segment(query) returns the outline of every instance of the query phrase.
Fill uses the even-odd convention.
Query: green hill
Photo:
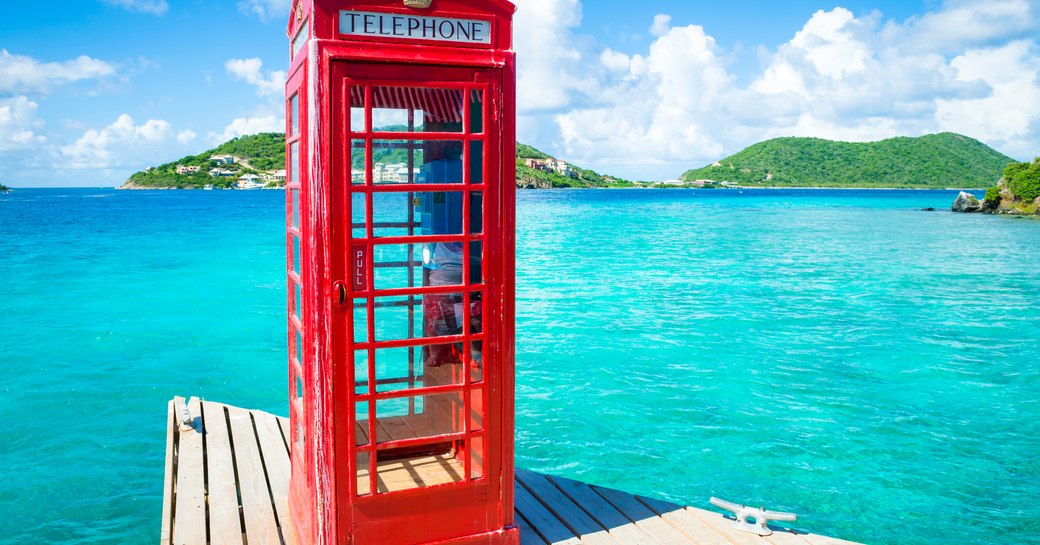
[[[1001,177],[1003,169],[1014,160],[976,140],[955,133],[942,133],[914,138],[901,137],[868,143],[838,142],[815,138],[779,138],[759,143],[714,164],[685,172],[682,181],[711,180],[751,187],[849,187],[876,188],[987,188]]]
[[[208,185],[218,188],[233,188],[241,176],[251,174],[262,177],[285,167],[284,135],[280,133],[264,133],[255,135],[239,137],[210,150],[133,174],[123,185],[121,189],[200,189]],[[543,163],[554,158],[530,146],[517,144],[517,186],[523,188],[557,188],[632,187],[637,185],[629,181],[604,175],[570,164],[555,170]],[[373,162],[388,164],[407,162],[408,151],[395,146],[373,148]],[[364,149],[352,150],[352,168],[363,169]],[[212,160],[216,156],[232,156],[240,159],[235,164],[227,164]],[[209,172],[214,169],[223,169],[226,176],[214,177]],[[281,181],[271,181],[268,187],[278,187],[285,184]],[[422,151],[415,151],[415,160],[421,164]],[[386,130],[400,129],[404,127],[387,127]],[[528,159],[536,161],[529,166]]]
[[[547,154],[525,144],[518,143],[516,169],[517,187],[527,189],[570,188],[615,188],[634,187],[638,185],[630,181],[610,176],[602,175],[592,170],[586,169],[573,165],[567,165],[568,169],[561,172],[540,164],[547,160],[556,160]]]
[[[283,133],[262,133],[256,135],[244,136],[233,139],[217,147],[194,156],[187,156],[177,161],[161,165],[133,174],[121,188],[128,189],[199,189],[207,185],[212,185],[216,188],[229,188],[235,186],[239,177],[249,174],[260,176],[285,168],[285,142]],[[212,160],[214,156],[234,156],[240,160],[233,164],[225,164]],[[219,168],[232,174],[216,177],[210,176],[210,169]],[[271,181],[270,185],[275,188],[285,183]],[[178,173],[178,167],[182,167],[182,173]],[[196,172],[187,172],[189,168]]]

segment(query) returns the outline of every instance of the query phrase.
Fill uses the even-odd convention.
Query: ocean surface
[[[1040,544],[1040,221],[946,213],[956,191],[732,190],[522,191],[518,203],[517,463],[525,467],[706,508],[709,496],[799,513],[798,528],[872,544]],[[0,543],[127,544],[157,543],[161,510],[166,404],[173,395],[192,395],[286,415],[284,194],[280,192],[118,192],[111,190],[20,190],[0,197],[0,470]]]

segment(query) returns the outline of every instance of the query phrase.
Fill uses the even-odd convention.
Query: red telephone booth
[[[513,4],[502,0],[423,0],[295,0],[289,26],[291,62],[287,87],[287,220],[291,433],[290,514],[301,544],[407,545],[428,543],[519,544],[513,509],[514,234],[515,230],[515,57],[511,49]]]

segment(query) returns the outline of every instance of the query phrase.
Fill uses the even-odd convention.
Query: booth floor
[[[175,414],[175,401],[170,401],[161,539],[161,545],[297,545],[289,523],[287,499],[290,468],[288,445],[289,421],[261,411],[252,411],[193,398],[187,405],[194,429],[180,431]],[[521,529],[522,545],[856,545],[851,542],[784,528],[776,528],[771,536],[763,537],[735,530],[727,518],[718,513],[683,506],[517,468],[515,488],[516,521]],[[388,462],[396,466],[379,471],[379,487],[390,490],[414,486],[413,481],[426,485],[439,484],[438,478],[459,470],[450,457],[432,456],[422,459]]]

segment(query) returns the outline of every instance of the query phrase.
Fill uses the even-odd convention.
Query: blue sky
[[[778,136],[811,136],[858,141],[950,131],[970,135],[1022,161],[1040,154],[1040,0],[846,0],[728,1],[722,2],[585,0],[518,0],[516,46],[520,59],[519,138],[561,158],[608,173],[635,179],[665,179],[726,156],[760,140]],[[0,182],[14,186],[115,186],[136,170],[203,151],[232,136],[282,128],[281,95],[287,51],[284,24],[290,0],[69,0],[44,3],[8,3],[0,20]]]

